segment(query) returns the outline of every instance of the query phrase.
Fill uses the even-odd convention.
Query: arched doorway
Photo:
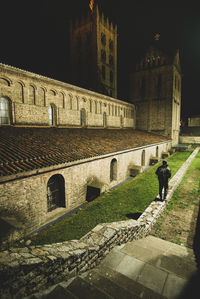
[[[53,175],[49,180],[47,184],[47,211],[49,212],[59,207],[65,207],[65,184],[63,176],[58,174],[59,175]]]

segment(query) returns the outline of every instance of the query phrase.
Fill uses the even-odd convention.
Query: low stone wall
[[[110,223],[99,224],[91,231],[79,240],[67,241],[66,242],[40,246],[28,246],[24,248],[11,248],[6,251],[0,252],[0,278],[1,284],[0,299],[18,298],[22,298],[57,283],[70,278],[80,273],[95,267],[109,252],[113,247],[148,235],[152,227],[164,209],[168,200],[171,198],[173,193],[179,184],[192,161],[200,149],[196,148],[184,164],[169,182],[169,190],[166,202],[155,201],[148,207],[138,220],[132,220]]]
[[[180,143],[183,144],[200,144],[200,136],[180,136]]]

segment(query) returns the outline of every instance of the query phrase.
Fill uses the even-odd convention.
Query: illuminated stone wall
[[[14,125],[24,125],[49,126],[49,105],[52,105],[54,113],[54,125],[67,127],[74,126],[79,127],[83,126],[94,127],[134,127],[134,105],[100,94],[46,77],[5,65],[0,64],[0,97],[8,98],[10,102],[10,123]],[[83,118],[81,114],[85,114],[85,120],[82,121]]]
[[[10,240],[15,239],[36,229],[78,206],[86,202],[87,185],[100,189],[101,193],[115,186],[130,177],[131,171],[135,166],[141,168],[141,171],[149,166],[151,158],[158,154],[158,159],[162,158],[162,153],[171,149],[171,140],[163,142],[123,151],[95,157],[79,161],[70,162],[65,165],[57,165],[40,169],[38,174],[38,169],[24,172],[15,175],[2,177],[0,179],[0,214],[2,219],[11,225],[12,229],[10,233]],[[60,175],[64,178],[65,194],[65,208],[59,207],[49,213],[47,210],[47,184],[49,180],[53,175]],[[111,162],[114,158],[116,165],[115,176],[112,181],[110,177],[111,169]]]

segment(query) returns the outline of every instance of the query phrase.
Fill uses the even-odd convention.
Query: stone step
[[[50,293],[41,297],[43,299],[67,299],[65,298],[70,299],[77,299],[78,297],[76,296],[68,290],[62,286],[58,285],[50,292]]]
[[[82,277],[77,277],[76,279],[72,281],[72,282],[67,288],[67,290],[71,292],[73,294],[78,298],[83,299],[109,299],[114,298],[107,294],[101,289],[101,290],[94,285],[90,283],[89,283],[84,279],[80,278]]]
[[[86,281],[96,287],[102,290],[107,294],[108,294],[113,298],[118,298],[135,299],[139,299],[139,297],[137,295],[130,292],[129,291],[125,286],[125,288],[119,285],[112,280],[107,277],[105,273],[98,271],[98,269],[94,269],[94,270],[89,271],[83,275],[81,277]]]
[[[104,265],[103,265],[96,267],[95,271],[98,271],[99,274],[103,275],[108,279],[113,282],[118,286],[128,291],[132,296],[131,298],[153,299],[162,299],[167,298],[157,293],[141,284],[130,278]],[[118,297],[113,297],[116,298]]]

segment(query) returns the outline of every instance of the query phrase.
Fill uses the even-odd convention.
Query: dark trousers
[[[164,187],[164,200],[166,198],[168,191],[168,180],[167,182],[159,181],[159,191],[160,199],[162,199],[162,191]]]

